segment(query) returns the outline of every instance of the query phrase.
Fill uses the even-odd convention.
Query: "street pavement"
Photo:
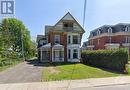
[[[117,90],[115,89],[120,90],[130,90],[130,76],[121,76],[123,77],[119,76],[121,77],[116,77],[104,78],[88,79],[76,80],[72,80],[58,81],[44,82],[40,82],[26,83],[22,83],[6,84],[0,84],[0,90]]]
[[[70,90],[130,90],[130,84],[125,84],[127,85],[118,85],[106,86],[92,87],[84,88],[86,87],[79,88],[75,88]]]

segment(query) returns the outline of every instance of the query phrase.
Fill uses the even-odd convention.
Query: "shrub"
[[[82,52],[81,57],[82,57],[82,61],[84,64],[93,65],[97,67],[101,67],[114,70],[118,71],[123,72],[126,70],[125,66],[128,62],[128,51],[125,49],[116,49],[112,50],[100,50],[90,51],[86,51]]]

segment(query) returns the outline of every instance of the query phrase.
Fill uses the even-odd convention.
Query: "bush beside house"
[[[92,65],[97,67],[101,67],[114,70],[118,71],[123,72],[126,70],[126,64],[128,64],[128,51],[125,49],[116,49],[112,50],[102,50],[90,51],[86,51],[82,52],[81,56],[82,58],[82,62],[85,64]]]

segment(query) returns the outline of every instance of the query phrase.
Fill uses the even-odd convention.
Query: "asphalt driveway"
[[[43,65],[37,62],[37,60],[32,60],[34,61],[28,61],[27,63],[27,61],[17,65],[8,69],[4,71],[0,72],[0,83],[17,83],[32,82],[37,82],[41,81],[41,77],[42,73]]]

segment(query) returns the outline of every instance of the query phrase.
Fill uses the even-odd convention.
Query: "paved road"
[[[108,86],[96,87],[82,88],[75,88],[70,90],[130,90],[130,84],[126,84],[128,85],[122,85]]]
[[[10,68],[4,71],[0,72],[0,84],[3,83],[16,83],[31,82],[37,82],[41,81],[41,77],[42,73],[43,65],[40,65],[35,59],[34,61],[24,62],[20,64],[15,66],[15,67]]]

